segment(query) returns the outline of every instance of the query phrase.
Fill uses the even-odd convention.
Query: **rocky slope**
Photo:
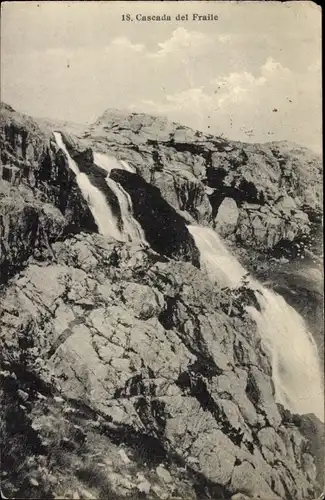
[[[212,226],[227,240],[230,247],[253,273],[278,290],[278,282],[283,283],[283,275],[290,276],[291,288],[285,291],[286,299],[300,311],[305,310],[307,320],[316,337],[323,358],[324,354],[322,309],[323,305],[322,292],[315,294],[314,273],[322,275],[318,287],[322,289],[323,261],[322,232],[322,163],[320,157],[307,149],[292,143],[284,142],[261,144],[240,143],[202,133],[161,118],[140,114],[128,114],[109,110],[91,126],[78,130],[74,127],[66,127],[67,137],[72,146],[70,150],[83,165],[83,157],[91,154],[91,148],[98,151],[110,152],[132,165],[147,182],[158,188],[163,198],[183,217],[189,222]],[[135,210],[141,212],[141,198],[133,197]],[[132,194],[132,181],[124,180],[124,187]],[[144,209],[141,224],[145,223],[147,213]],[[147,221],[147,225],[151,224],[151,216]],[[306,277],[301,280],[301,272]]]
[[[3,294],[1,324],[4,360],[2,365],[4,377],[23,378],[40,377],[43,382],[50,379],[62,399],[61,411],[68,404],[80,402],[93,410],[86,425],[96,428],[97,416],[103,417],[101,426],[108,426],[108,436],[117,434],[127,447],[147,446],[151,449],[150,458],[157,467],[160,462],[167,463],[172,476],[177,463],[187,470],[187,476],[203,475],[206,488],[218,498],[228,498],[239,491],[250,496],[259,494],[261,498],[312,498],[316,471],[310,451],[310,443],[301,436],[297,427],[285,425],[274,399],[268,359],[261,346],[253,324],[235,310],[228,317],[229,299],[226,293],[218,293],[191,264],[162,260],[157,254],[132,247],[119,246],[98,236],[80,234],[52,245],[55,262],[41,265],[33,260]],[[41,434],[48,432],[43,416],[36,415],[33,407],[26,408],[32,422],[30,426]],[[39,382],[32,381],[22,394],[28,402],[36,389],[38,397],[49,397]],[[54,470],[59,477],[57,489],[64,488],[64,479],[54,463]],[[43,442],[44,452],[50,453],[54,439],[52,435],[47,447]],[[133,489],[138,487],[133,477]]]
[[[33,200],[52,204],[57,210],[56,217],[64,216],[63,232],[73,232],[82,229],[93,232],[97,230],[96,224],[87,204],[83,198],[73,173],[68,167],[66,158],[59,149],[53,138],[53,131],[47,123],[39,123],[27,116],[19,114],[4,104],[1,109],[0,135],[1,141],[1,179],[17,187],[23,206],[33,204]],[[164,254],[188,260],[199,266],[198,253],[193,239],[187,230],[184,217],[180,216],[165,200],[156,189],[151,188],[142,178],[138,177],[137,183],[142,185],[137,186],[148,199],[143,201],[138,197],[139,205],[135,205],[135,211],[144,227],[147,238],[152,247]],[[29,255],[27,249],[19,247],[25,245],[25,233],[17,233],[15,242],[11,240],[10,226],[20,224],[10,210],[17,210],[16,203],[10,198],[10,192],[15,193],[5,182],[3,190],[5,198],[1,212],[0,226],[3,236],[0,241],[8,248],[1,253],[3,259],[0,263],[4,274],[11,275],[11,267],[16,268],[19,263],[26,261]],[[92,165],[91,180],[101,188],[105,187],[107,198],[113,196],[105,182],[104,172]],[[34,241],[38,243],[38,233],[43,231],[39,227],[38,216],[37,221],[24,229],[32,243],[27,245],[29,249],[33,248]],[[83,163],[88,164],[87,150],[81,159],[81,169]],[[48,234],[50,240],[59,235]],[[39,207],[30,207],[38,214]],[[160,213],[164,216],[153,216],[153,213]],[[18,214],[19,219],[25,218],[23,214]],[[135,181],[131,175],[131,185]]]
[[[212,499],[313,499],[321,492],[323,479],[322,424],[313,416],[292,415],[275,403],[270,360],[261,343],[256,326],[242,307],[254,299],[245,287],[238,293],[212,285],[199,264],[198,252],[185,225],[194,221],[215,226],[244,261],[262,275],[270,269],[270,256],[288,259],[273,261],[273,267],[284,273],[284,266],[295,265],[297,256],[291,253],[298,244],[310,267],[316,266],[319,250],[310,236],[317,233],[321,208],[320,161],[307,150],[285,144],[247,145],[216,138],[152,117],[108,112],[87,130],[60,126],[69,151],[94,182],[101,183],[104,174],[93,165],[91,149],[114,154],[134,167],[137,175],[114,169],[111,175],[131,196],[135,216],[143,227],[150,249],[119,242],[100,236],[94,219],[63,154],[54,142],[52,132],[58,127],[21,115],[5,105],[1,119],[1,277],[0,302],[1,344],[1,399],[4,415],[3,422],[2,493],[11,498]],[[283,283],[292,291],[290,283],[283,277]]]

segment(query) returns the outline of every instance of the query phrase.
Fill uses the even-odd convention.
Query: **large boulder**
[[[239,212],[236,201],[232,198],[225,197],[219,207],[218,212],[215,218],[215,227],[217,231],[221,236],[226,237],[231,234],[235,232],[237,225],[239,214]]]

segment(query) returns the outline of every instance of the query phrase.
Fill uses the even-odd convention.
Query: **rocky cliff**
[[[1,162],[0,171],[1,183],[0,228],[1,244],[0,267],[2,279],[6,279],[22,266],[36,250],[49,250],[50,243],[59,237],[62,233],[81,229],[88,230],[92,232],[98,229],[87,204],[83,198],[65,158],[55,145],[51,132],[41,127],[31,118],[15,112],[8,106],[2,104],[1,111],[0,131],[1,143]]]
[[[104,174],[93,163],[93,151],[113,154],[133,167],[137,173],[113,168],[111,175],[131,198],[134,216],[144,230],[149,247],[119,242],[98,234],[97,224],[62,151],[52,138],[57,124],[32,119],[3,106],[1,121],[1,287],[0,291],[2,436],[3,444],[1,491],[9,498],[212,499],[312,499],[321,493],[323,478],[322,425],[314,415],[293,415],[275,402],[271,363],[256,327],[244,307],[255,299],[244,286],[238,291],[214,285],[200,267],[199,253],[187,228],[189,221],[211,226],[224,236],[242,261],[266,279],[269,269],[285,274],[284,266],[294,266],[303,254],[308,272],[320,259],[314,235],[319,231],[321,205],[320,160],[307,150],[286,144],[247,145],[205,135],[155,117],[107,112],[90,128],[59,127],[71,155],[96,186],[103,182]],[[284,277],[282,286],[293,293],[292,284]]]
[[[160,118],[137,114],[130,115],[108,111],[92,126],[78,134],[81,143],[111,151],[132,164],[146,181],[158,187],[169,204],[192,220],[213,225],[224,236],[247,247],[262,250],[271,249],[280,243],[297,241],[311,231],[311,224],[318,221],[322,210],[322,170],[320,158],[307,149],[288,143],[248,144],[235,142],[201,133]]]

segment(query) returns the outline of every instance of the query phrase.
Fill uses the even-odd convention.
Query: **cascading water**
[[[111,209],[111,208],[102,192],[94,186],[91,183],[88,177],[85,173],[80,172],[79,168],[75,161],[71,157],[63,141],[61,134],[58,132],[54,132],[54,136],[58,146],[64,153],[68,161],[69,168],[75,173],[77,183],[81,191],[83,196],[89,204],[90,209],[98,227],[99,233],[105,236],[110,236],[118,240],[122,241],[123,237],[118,227],[116,218]]]
[[[131,198],[127,192],[123,189],[121,185],[110,178],[110,172],[114,169],[122,169],[135,174],[135,170],[124,161],[118,161],[115,157],[104,154],[103,153],[93,152],[94,162],[96,165],[106,170],[108,174],[105,180],[108,185],[117,197],[121,211],[123,226],[123,233],[124,239],[130,241],[146,245],[145,235],[140,224],[135,219],[133,216],[133,210]]]
[[[117,197],[121,211],[123,227],[123,230],[119,230],[118,221],[104,195],[99,189],[92,185],[88,177],[85,173],[80,172],[78,165],[71,157],[63,141],[62,136],[59,132],[54,132],[55,140],[66,156],[68,161],[69,167],[75,174],[78,185],[84,197],[87,201],[98,227],[100,233],[106,236],[110,236],[120,241],[130,241],[147,246],[145,236],[141,226],[134,218],[132,214],[133,210],[132,203],[130,196],[119,184],[109,177],[110,173],[112,169],[120,169],[135,173],[134,169],[128,165],[127,161],[119,161],[114,157],[102,153],[94,152],[94,163],[108,172],[106,179],[107,184]]]
[[[246,307],[247,311],[256,322],[260,335],[271,354],[272,362],[272,375],[275,388],[275,396],[277,401],[294,413],[302,414],[313,413],[324,422],[324,396],[320,364],[316,345],[302,317],[279,295],[263,286],[257,281],[249,278],[249,286],[254,290],[261,309],[259,312],[254,306]],[[194,239],[201,256],[201,263],[206,269],[210,277],[222,285],[234,288],[240,284],[247,272],[230,252],[214,230],[196,226],[187,226]]]

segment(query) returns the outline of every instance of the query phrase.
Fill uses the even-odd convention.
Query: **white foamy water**
[[[105,181],[117,197],[121,211],[122,220],[123,224],[123,235],[125,240],[127,241],[139,243],[145,245],[146,243],[144,232],[140,224],[136,220],[133,216],[133,211],[132,202],[130,196],[122,187],[122,186],[114,181],[108,176]]]
[[[114,157],[101,153],[93,152],[94,159],[94,163],[98,166],[106,170],[108,174],[105,180],[108,185],[117,197],[121,212],[123,227],[123,239],[126,241],[130,241],[144,245],[146,245],[146,242],[144,232],[141,226],[133,216],[133,210],[132,201],[130,196],[119,183],[110,178],[110,174],[113,169],[120,169],[135,173],[135,170],[127,164],[127,162],[118,160]]]
[[[271,290],[266,288],[254,279],[250,279],[249,283],[252,289],[256,290],[256,297],[261,308],[261,312],[252,306],[246,307],[247,311],[255,321],[262,339],[271,354],[272,370],[272,376],[275,388],[275,399],[291,412],[300,414],[313,413],[324,422],[324,392],[322,380],[320,362],[315,342],[302,317],[290,306],[286,302],[284,298]],[[202,266],[204,266],[212,280],[218,282],[222,286],[237,287],[247,272],[230,252],[216,232],[209,228],[194,226],[187,226],[200,252]]]
[[[84,198],[87,202],[97,225],[100,233],[105,236],[110,236],[118,240],[122,241],[123,237],[118,227],[116,218],[111,209],[111,208],[104,195],[99,189],[92,185],[88,177],[85,173],[81,173],[77,164],[71,157],[65,145],[59,132],[54,132],[55,139],[59,147],[64,153],[68,161],[69,168],[75,173],[77,183],[81,191]]]
[[[113,156],[102,153],[96,152],[94,150],[93,155],[94,159],[94,163],[104,169],[110,174],[111,170],[114,169],[120,169],[128,171],[132,173],[136,173],[135,169],[132,168],[127,162],[123,160],[119,160]]]

